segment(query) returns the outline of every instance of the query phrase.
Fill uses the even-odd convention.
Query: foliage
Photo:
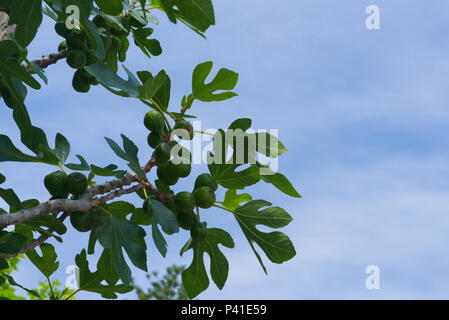
[[[18,294],[16,288],[10,285],[9,282],[4,282],[0,287],[0,300],[24,300],[28,298],[30,300],[49,300],[69,298],[71,300],[75,300],[74,291],[68,288],[61,288],[61,285],[59,281],[55,280],[56,281],[49,282],[41,281],[36,289],[32,290],[28,290],[27,296],[25,296]],[[12,272],[17,270],[17,265],[22,257],[21,255],[8,260],[9,268],[3,271],[3,275],[11,276]]]
[[[151,281],[148,288],[144,289],[136,285],[135,291],[137,295],[139,300],[184,300],[188,299],[187,294],[182,284],[181,275],[186,269],[182,266],[178,266],[174,265],[167,268],[165,274],[160,278],[158,272],[153,272],[145,276],[150,281]]]
[[[266,133],[251,133],[252,120],[246,118],[238,119],[213,136],[213,149],[208,155],[207,172],[197,178],[191,190],[184,190],[182,195],[176,196],[175,188],[179,180],[190,176],[192,156],[181,143],[194,139],[200,132],[194,132],[189,120],[197,116],[191,114],[195,101],[211,102],[228,100],[237,96],[234,90],[238,81],[238,73],[222,67],[214,76],[212,62],[199,63],[192,72],[191,92],[184,95],[177,110],[171,99],[171,79],[165,70],[139,70],[134,72],[122,65],[125,76],[119,75],[120,63],[126,63],[128,50],[134,45],[142,51],[142,57],[151,59],[162,53],[162,44],[155,38],[158,19],[153,13],[160,11],[173,23],[181,22],[201,36],[216,22],[212,0],[154,0],[148,1],[106,0],[15,0],[0,2],[0,11],[9,15],[10,23],[17,25],[14,33],[0,43],[0,93],[6,107],[12,109],[12,118],[20,133],[20,141],[28,150],[20,150],[7,134],[0,134],[0,162],[41,163],[50,166],[44,185],[51,195],[50,200],[43,202],[33,199],[21,200],[13,189],[0,188],[0,196],[9,207],[0,209],[0,280],[5,288],[22,287],[8,274],[16,256],[24,252],[48,282],[35,290],[24,289],[33,297],[58,299],[68,294],[56,290],[50,278],[59,267],[58,254],[48,240],[53,238],[61,243],[68,228],[64,221],[68,217],[76,231],[89,233],[89,243],[74,259],[78,269],[78,291],[96,292],[105,298],[114,298],[133,289],[132,269],[127,263],[147,272],[147,251],[154,247],[164,258],[169,248],[165,238],[188,230],[191,235],[180,253],[192,252],[192,263],[182,273],[183,286],[188,297],[193,299],[209,287],[210,279],[221,289],[225,286],[230,266],[225,253],[237,245],[228,232],[214,226],[213,216],[205,215],[206,209],[222,209],[236,220],[263,269],[268,272],[256,244],[272,263],[282,263],[293,258],[296,253],[291,240],[283,232],[261,232],[258,227],[277,229],[287,225],[293,220],[286,211],[265,200],[257,200],[241,190],[263,181],[292,197],[301,197],[292,184],[282,173],[262,174],[270,169],[259,162],[259,155],[275,159],[288,151],[276,137]],[[121,168],[116,164],[104,166],[88,162],[84,156],[77,154],[74,163],[70,141],[58,132],[52,145],[43,130],[33,124],[26,103],[27,91],[40,89],[39,77],[46,84],[45,68],[63,58],[73,70],[73,89],[86,94],[92,86],[101,86],[115,95],[139,101],[146,110],[142,117],[142,130],[149,129],[148,145],[144,151],[154,150],[151,159],[142,159],[139,147],[125,134],[120,135],[120,141],[106,137],[107,143],[118,158],[126,161],[128,168]],[[55,20],[55,33],[65,40],[59,46],[59,53],[30,62],[26,48],[33,41],[44,18]],[[141,295],[149,298],[172,297],[185,298],[184,292],[168,290],[182,270],[172,268],[161,285]],[[112,200],[128,194],[137,195],[144,205],[137,206],[129,202]],[[89,265],[87,255],[101,255],[96,265]],[[241,133],[244,149],[240,148],[239,139],[231,136],[235,130]],[[157,179],[151,182],[147,174],[152,170],[156,171]],[[204,261],[205,253],[210,257],[209,274]],[[6,184],[6,178],[0,174],[0,185]],[[152,240],[148,244],[145,237],[150,232]],[[226,198],[219,199],[223,191]],[[113,179],[105,182],[104,177]]]

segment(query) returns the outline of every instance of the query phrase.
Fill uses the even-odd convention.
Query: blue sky
[[[280,129],[280,138],[290,151],[280,159],[279,170],[287,175],[303,195],[303,199],[290,199],[264,184],[247,189],[255,198],[266,199],[290,212],[295,219],[285,230],[296,246],[299,255],[281,266],[268,263],[269,275],[264,275],[244,238],[231,217],[213,209],[206,215],[210,225],[229,229],[236,243],[236,250],[224,250],[230,263],[229,279],[222,292],[212,286],[200,299],[370,299],[449,298],[448,257],[449,197],[448,140],[446,132],[449,122],[449,92],[446,79],[449,74],[448,43],[446,39],[448,2],[441,0],[426,1],[410,0],[342,0],[284,0],[281,5],[252,0],[216,1],[217,26],[209,30],[207,42],[183,27],[169,24],[163,16],[154,34],[162,43],[164,55],[150,60],[134,49],[126,64],[131,70],[166,70],[173,80],[172,103],[176,107],[182,95],[189,92],[192,69],[200,62],[213,60],[216,68],[226,67],[239,72],[238,97],[222,103],[198,103],[193,107],[207,128],[221,127],[240,117],[252,117],[254,128]],[[131,100],[117,98],[98,86],[88,94],[73,93],[65,62],[48,68],[49,85],[42,90],[29,93],[28,106],[35,124],[45,129],[50,137],[61,131],[71,142],[73,152],[82,154],[92,163],[104,165],[114,162],[125,165],[113,157],[104,140],[104,136],[115,138],[122,132],[137,142],[145,154],[145,130],[140,124],[147,107]],[[0,169],[23,198],[46,198],[41,181],[50,168],[42,165],[20,165],[2,163]],[[160,271],[172,263],[190,264],[190,254],[181,259],[177,253],[189,235],[184,233],[170,239],[168,259],[162,259],[150,243],[149,268]],[[73,263],[73,256],[88,242],[84,235],[70,233],[63,246],[57,245],[62,252],[59,279],[65,279],[64,268]],[[54,51],[60,41],[49,32],[53,26],[46,21],[29,54],[34,57]],[[369,31],[364,26],[366,6],[378,4],[381,14],[381,30]],[[381,274],[381,290],[365,289],[365,266],[378,264]],[[39,280],[33,266],[23,262],[24,267],[16,278],[31,287]],[[0,129],[18,139],[6,108],[0,108]],[[136,281],[143,281],[144,274],[136,270]],[[83,294],[79,298],[91,298],[97,295]],[[195,172],[203,172],[206,168],[197,168]]]

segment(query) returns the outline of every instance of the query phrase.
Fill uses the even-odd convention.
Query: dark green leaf
[[[58,133],[56,136],[55,141],[55,147],[54,152],[58,159],[60,160],[61,164],[64,164],[66,160],[70,153],[70,144],[68,141],[62,134]]]
[[[123,255],[122,249],[124,249],[135,266],[147,272],[146,257],[146,246],[143,238],[145,237],[146,233],[142,228],[127,220],[115,217],[116,216],[106,216],[106,215],[102,217],[103,224],[99,227],[96,228],[96,235],[102,246],[106,249],[111,249],[112,257],[116,271],[120,278],[125,284],[129,284],[132,282],[131,271],[128,266]]]
[[[283,209],[278,207],[271,207],[271,203],[263,200],[255,200],[249,202],[242,206],[234,210],[234,216],[241,228],[263,268],[266,273],[266,270],[260,257],[253,245],[254,241],[264,252],[270,261],[280,264],[293,258],[296,254],[295,248],[289,238],[283,233],[277,231],[269,233],[259,231],[255,226],[260,225],[272,228],[280,228],[289,224],[292,220],[291,216]],[[263,207],[269,207],[262,210]]]
[[[159,201],[153,199],[149,199],[150,203],[152,207],[153,211],[152,236],[155,244],[161,255],[165,257],[167,250],[167,243],[159,229],[158,225],[160,225],[165,233],[170,234],[179,233],[179,228],[175,214]]]
[[[10,20],[10,24],[16,24],[15,38],[22,47],[27,47],[31,42],[33,40],[42,21],[42,0],[14,0],[12,4],[9,12]]]
[[[208,230],[207,237],[202,240],[190,240],[185,246],[182,252],[183,253],[193,248],[193,260],[190,266],[182,273],[183,284],[187,292],[188,296],[192,299],[208,288],[209,282],[204,263],[204,253],[206,252],[210,258],[210,272],[213,280],[219,289],[223,289],[228,276],[229,266],[226,258],[218,247],[219,244],[229,248],[234,248],[234,243],[232,238],[228,233],[220,229],[212,228]]]
[[[40,256],[35,249],[29,250],[26,254],[30,260],[39,270],[47,279],[57,270],[59,266],[59,262],[57,262],[57,255],[53,246],[49,244],[45,244],[40,245],[41,253],[42,251],[42,256]]]
[[[86,250],[82,250],[82,252],[76,256],[75,260],[77,265],[79,269],[79,281],[78,285],[80,290],[99,293],[105,298],[109,299],[113,299],[117,298],[116,292],[122,294],[132,291],[134,288],[131,286],[119,284],[120,285],[106,285],[100,284],[104,279],[99,271],[93,273],[89,270],[89,266],[86,255]]]

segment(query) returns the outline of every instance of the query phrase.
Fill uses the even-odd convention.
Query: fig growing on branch
[[[60,171],[56,171],[47,175],[44,179],[44,183],[45,187],[51,195],[55,198],[59,199],[63,199],[67,198],[68,194],[68,192],[66,189],[66,184],[67,176],[64,172]]]

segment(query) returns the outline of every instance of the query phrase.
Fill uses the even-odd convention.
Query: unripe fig
[[[75,172],[68,175],[66,181],[66,189],[67,191],[75,196],[78,196],[85,192],[88,186],[88,181],[85,175],[81,173],[77,172]]]
[[[146,128],[152,132],[158,133],[159,134],[163,133],[164,125],[164,119],[162,115],[158,111],[152,110],[145,114],[144,120],[144,124]]]
[[[89,91],[91,86],[87,79],[85,78],[81,69],[80,69],[76,71],[73,77],[72,84],[73,88],[78,92],[85,93]]]
[[[184,178],[189,176],[191,172],[191,168],[192,168],[190,163],[185,163],[175,164],[171,161],[168,162],[171,171],[177,176],[181,178]]]
[[[86,65],[87,59],[85,52],[81,50],[69,50],[66,61],[69,66],[75,69],[79,69],[84,67]]]
[[[181,192],[177,194],[176,195],[174,201],[176,206],[180,211],[187,212],[191,212],[195,207],[195,200],[191,192]]]
[[[159,165],[157,169],[157,174],[158,178],[164,182],[168,185],[173,185],[177,183],[179,179],[179,178],[172,173],[169,168],[167,163],[161,165]]]
[[[199,188],[195,190],[193,194],[197,205],[198,207],[206,209],[212,207],[216,201],[216,197],[214,191],[209,187],[204,186]]]
[[[155,149],[155,159],[157,163],[161,164],[167,162],[170,158],[171,147],[166,143],[160,143]]]
[[[87,211],[85,212],[72,212],[70,215],[70,221],[72,225],[77,231],[82,232],[87,232],[91,230],[92,230],[92,228],[96,226],[97,222],[97,220],[95,216],[92,212]]]
[[[67,176],[64,172],[60,171],[56,171],[47,175],[44,179],[44,184],[46,188],[52,196],[53,197],[57,199],[66,199],[68,195],[68,191],[66,189],[66,184]]]
[[[186,230],[191,230],[197,218],[194,212],[193,211],[187,212],[176,210],[175,212],[177,219],[178,225],[182,228]]]
[[[191,124],[187,121],[183,119],[179,120],[177,120],[174,127],[175,130],[183,130],[185,131],[181,134],[177,136],[182,139],[192,140],[194,136],[194,130]]]
[[[196,179],[194,187],[194,189],[197,189],[204,186],[210,187],[213,191],[216,191],[218,189],[218,185],[211,175],[207,173],[203,173],[205,174],[200,174]]]
[[[86,50],[88,45],[87,40],[87,35],[82,31],[77,30],[73,30],[68,33],[68,34],[66,38],[67,45],[69,49],[73,49]]]
[[[163,141],[162,136],[161,138],[160,134],[153,132],[152,132],[148,135],[147,139],[148,145],[153,148],[154,148],[158,147],[156,146],[162,143]]]
[[[55,30],[58,35],[64,38],[66,38],[68,34],[71,31],[66,27],[66,23],[60,21],[55,24]]]

